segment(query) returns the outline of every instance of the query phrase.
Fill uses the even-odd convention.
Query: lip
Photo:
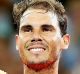
[[[46,50],[46,49],[43,45],[35,44],[36,45],[32,45],[27,48],[28,51],[32,50],[30,49],[35,49],[40,48]]]

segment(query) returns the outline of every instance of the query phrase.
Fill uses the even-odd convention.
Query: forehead
[[[58,26],[58,22],[57,15],[56,14],[49,11],[47,13],[45,10],[39,9],[33,9],[29,10],[26,10],[23,14],[20,20],[20,27],[24,25],[28,25],[26,24],[30,25],[28,24],[32,25],[36,25],[36,26],[44,24],[48,24],[52,25],[53,24],[57,26]]]

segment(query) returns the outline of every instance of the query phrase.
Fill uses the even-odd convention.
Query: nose
[[[42,40],[42,39],[39,32],[35,32],[33,35],[31,42],[43,41]]]
[[[42,41],[42,40],[38,38],[39,39],[32,39],[31,42],[33,42]]]

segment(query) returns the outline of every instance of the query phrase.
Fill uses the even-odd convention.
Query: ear
[[[16,50],[20,49],[19,48],[19,37],[20,36],[16,35]]]
[[[67,34],[63,36],[62,39],[62,44],[61,48],[63,49],[67,49],[69,45],[70,41],[70,36],[71,35]]]

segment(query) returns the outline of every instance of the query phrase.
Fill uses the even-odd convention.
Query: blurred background
[[[14,24],[13,26],[12,13],[13,4],[22,1],[20,0],[0,0],[0,69],[5,71],[9,74],[23,74],[23,68],[18,52],[16,49],[15,44],[16,46],[15,41],[15,30],[16,26]],[[71,42],[69,47],[68,50],[63,51],[61,57],[59,69],[59,74],[79,74],[80,72],[80,28],[79,30],[80,24],[80,0],[59,0],[64,6],[67,12],[68,18],[68,30],[67,30],[71,37]]]

